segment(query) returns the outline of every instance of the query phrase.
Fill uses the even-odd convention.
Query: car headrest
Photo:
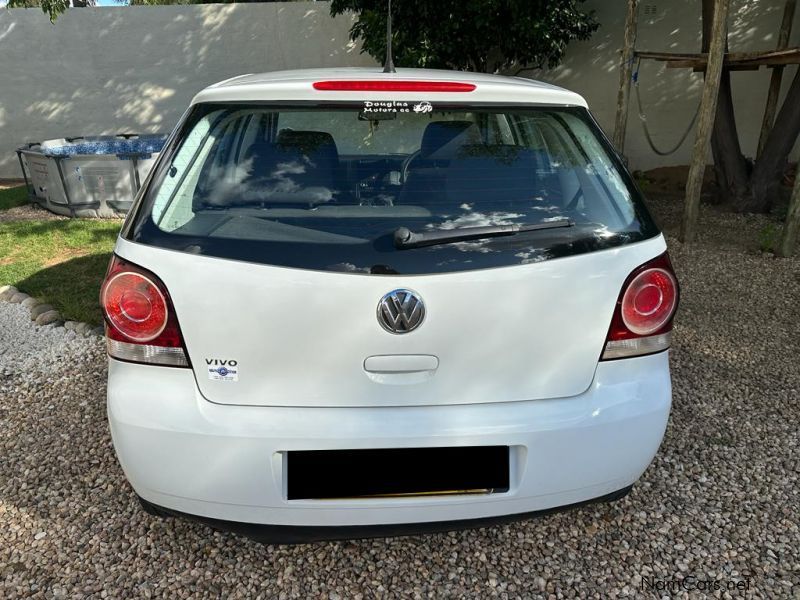
[[[475,124],[470,121],[435,121],[428,124],[423,134],[420,149],[420,156],[427,157],[457,140],[462,144],[466,144],[469,137],[467,133],[471,128],[475,128]]]
[[[283,129],[278,134],[276,146],[283,151],[297,151],[304,155],[318,155],[323,154],[335,157],[338,161],[338,151],[334,139],[330,133],[318,131]]]
[[[501,144],[489,145],[465,145],[459,149],[457,157],[451,160],[445,172],[445,184],[448,200],[460,203],[484,200],[489,192],[496,202],[510,202],[547,196],[555,198],[560,196],[560,187],[557,176],[552,169],[549,156],[546,151],[529,149],[521,146]]]

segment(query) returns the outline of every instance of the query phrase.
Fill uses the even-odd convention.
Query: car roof
[[[550,84],[525,78],[459,71],[399,68],[393,73],[384,73],[380,67],[367,68],[337,68],[292,70],[243,75],[220,82],[203,90],[195,96],[191,103],[251,101],[313,101],[326,102],[335,101],[394,100],[455,102],[512,104],[519,103],[558,105],[587,106],[586,101],[578,94]],[[476,88],[471,92],[326,91],[313,88],[314,81],[337,81],[356,80],[432,82],[436,81],[459,82],[474,84]]]

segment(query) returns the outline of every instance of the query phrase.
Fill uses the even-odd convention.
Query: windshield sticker
[[[238,361],[230,359],[225,360],[219,359],[209,359],[205,359],[207,366],[209,379],[217,381],[238,381]]]
[[[433,109],[431,103],[427,101],[418,102],[400,101],[389,100],[391,101],[365,101],[362,113],[408,113],[412,112],[419,113],[430,113]]]

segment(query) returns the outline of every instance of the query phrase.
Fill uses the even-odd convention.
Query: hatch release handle
[[[396,374],[405,373],[417,373],[430,371],[434,371],[438,368],[439,362],[438,357],[431,355],[377,355],[366,358],[364,362],[364,368],[367,372],[374,373]]]

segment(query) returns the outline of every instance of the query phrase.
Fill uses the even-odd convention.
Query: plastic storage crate
[[[154,135],[121,134],[114,136],[99,136],[55,139],[24,145],[16,150],[31,200],[58,214],[81,217],[110,217],[124,215],[128,211],[137,192],[163,146],[167,136],[162,134]]]

